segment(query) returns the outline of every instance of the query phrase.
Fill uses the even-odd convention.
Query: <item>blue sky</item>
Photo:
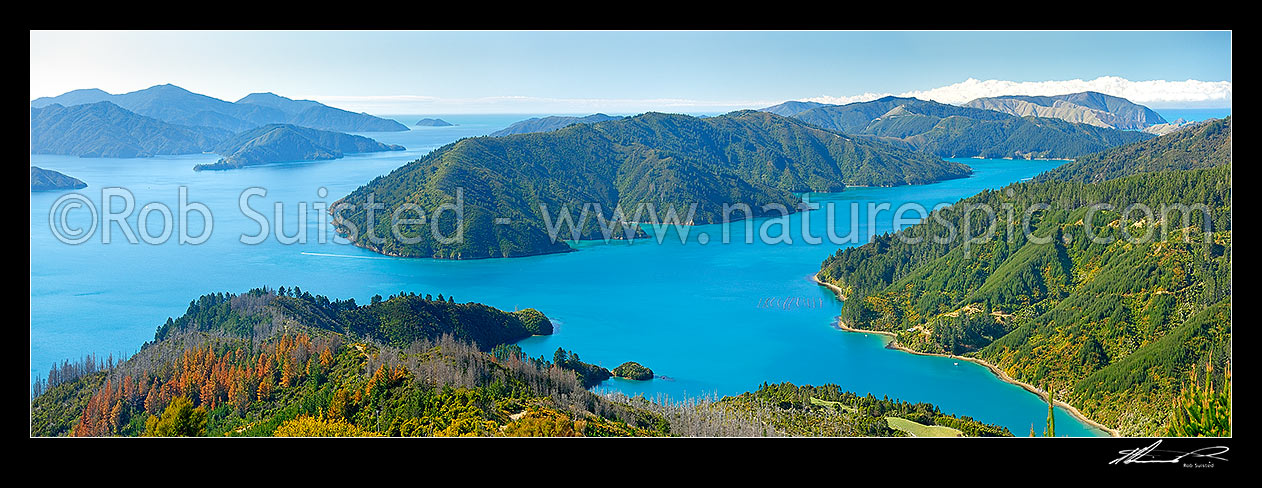
[[[295,98],[310,98],[345,108],[379,113],[540,112],[573,113],[593,111],[628,112],[675,106],[718,111],[809,98],[837,102],[884,94],[923,93],[973,80],[1004,83],[970,85],[969,95],[997,90],[1062,90],[1070,84],[1017,85],[1021,83],[1081,80],[1126,93],[1152,106],[1230,107],[1231,32],[547,32],[214,32],[32,32],[31,37],[31,98],[56,95],[72,89],[96,87],[117,94],[167,82],[230,101],[252,92],[269,91]],[[962,86],[933,93],[944,98],[963,97]],[[1163,80],[1167,84],[1134,85]],[[1186,84],[1188,80],[1217,84]]]

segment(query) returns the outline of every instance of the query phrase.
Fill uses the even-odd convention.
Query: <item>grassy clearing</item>
[[[963,437],[963,433],[959,430],[949,427],[934,425],[927,426],[919,423],[898,417],[886,417],[889,427],[893,429],[905,432],[914,437]]]

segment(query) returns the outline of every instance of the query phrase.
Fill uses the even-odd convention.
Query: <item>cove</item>
[[[801,239],[802,215],[794,214],[773,225],[772,235],[786,228],[794,244],[745,243],[745,223],[731,224],[732,244],[720,243],[720,226],[692,226],[683,244],[675,235],[625,242],[581,242],[578,252],[520,258],[465,261],[391,258],[331,240],[318,242],[321,231],[332,237],[315,205],[332,202],[378,176],[457,138],[485,134],[529,116],[440,116],[457,126],[363,135],[409,148],[404,152],[352,155],[340,160],[264,166],[217,172],[192,172],[192,165],[215,160],[213,154],[141,159],[90,159],[32,154],[31,164],[63,172],[87,182],[90,187],[75,192],[100,203],[102,187],[126,188],[134,197],[137,209],[153,201],[176,207],[181,186],[190,200],[205,204],[214,214],[210,239],[201,245],[127,243],[118,224],[112,224],[110,245],[101,243],[102,228],[87,242],[70,246],[55,239],[48,218],[62,192],[31,193],[31,375],[43,375],[53,362],[89,353],[125,355],[138,349],[168,317],[181,315],[191,299],[214,291],[242,292],[255,286],[298,286],[309,292],[366,302],[375,294],[388,295],[402,291],[438,294],[508,309],[535,307],[557,322],[555,335],[530,338],[518,343],[529,355],[549,357],[559,347],[578,352],[583,360],[612,368],[625,361],[637,361],[666,377],[640,382],[611,379],[596,388],[651,397],[722,396],[756,389],[761,382],[836,383],[846,390],[937,404],[945,411],[1008,427],[1016,435],[1025,435],[1032,425],[1041,433],[1047,404],[1019,387],[1001,381],[979,365],[945,358],[913,355],[885,348],[880,335],[840,331],[833,325],[843,303],[810,279],[823,259],[840,248],[864,243],[869,233],[892,230],[888,210],[868,226],[867,203],[917,203],[929,208],[1034,176],[1061,162],[958,159],[976,171],[972,177],[919,186],[848,189],[840,193],[807,195],[813,203],[835,203],[834,228],[844,236],[851,227],[850,203],[858,203],[859,242],[808,244]],[[238,240],[261,229],[238,208],[241,193],[252,186],[265,189],[267,195],[250,199],[250,207],[270,216],[279,203],[284,235],[306,234],[308,242],[285,245],[273,237],[253,246]],[[1103,434],[1056,409],[1058,434],[1083,436]],[[822,235],[827,213],[823,209],[805,212],[813,235]],[[72,227],[93,225],[86,212],[69,212]],[[154,215],[144,225],[157,235],[162,220]],[[199,217],[190,218],[191,234],[204,229]],[[138,230],[135,212],[125,222]],[[756,231],[769,221],[754,221]]]

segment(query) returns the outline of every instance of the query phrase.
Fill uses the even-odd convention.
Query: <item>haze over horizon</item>
[[[1230,32],[420,32],[53,32],[31,31],[31,99],[96,87],[116,95],[168,83],[231,102],[254,92],[270,92],[296,99],[310,99],[348,110],[379,114],[554,113],[724,112],[744,108],[760,108],[790,100],[847,103],[895,95],[959,104],[981,96],[1063,94],[1090,90],[1122,97],[1153,108],[1227,108],[1231,106]]]

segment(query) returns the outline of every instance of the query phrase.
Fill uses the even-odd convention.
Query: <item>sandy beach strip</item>
[[[1046,400],[1048,396],[1046,392],[1028,383],[1013,378],[1000,368],[984,360],[976,358],[947,354],[916,351],[902,346],[897,342],[895,334],[887,331],[866,330],[850,327],[838,317],[836,325],[839,329],[850,332],[863,333],[872,333],[888,337],[889,341],[885,347],[912,354],[943,357],[972,362],[985,367],[994,375],[1005,382],[1016,385]],[[1053,400],[1054,405],[1061,407],[1073,417],[1087,424],[1104,431],[1115,437],[1121,436],[1117,430],[1090,419],[1073,406],[1060,400]],[[829,288],[842,300],[846,300],[841,289],[832,284],[821,281],[817,274],[812,278],[820,285]]]

